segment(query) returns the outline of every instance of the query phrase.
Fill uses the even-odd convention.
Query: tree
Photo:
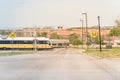
[[[79,36],[75,33],[71,34],[68,36],[68,37],[70,41],[71,42],[79,38]]]
[[[109,35],[112,36],[120,36],[120,28],[113,28],[112,30],[111,28]]]
[[[81,45],[82,43],[82,41],[77,39],[73,41],[72,40],[72,45]]]
[[[42,32],[44,33],[41,33],[42,38],[43,37],[47,37],[47,33],[46,32]]]
[[[41,34],[37,32],[37,37],[41,37]]]
[[[91,41],[87,41],[87,43],[86,43],[88,46],[91,45]]]
[[[117,37],[120,36],[120,19],[115,21],[117,27],[111,29],[109,33],[109,36],[113,36]]]
[[[96,44],[100,44],[100,40],[98,36],[95,38],[94,39]],[[104,41],[105,37],[103,36],[101,36],[101,43],[104,44]]]
[[[111,29],[109,33],[110,36],[115,36],[116,37],[120,36],[120,19],[119,19],[115,21],[117,27]]]
[[[0,34],[3,35],[8,35],[11,31],[0,30]]]
[[[116,26],[120,28],[120,20],[116,20],[116,22],[115,20]]]
[[[3,34],[6,32],[4,30],[0,30],[0,34],[4,35]]]
[[[50,36],[50,38],[55,39],[60,39],[60,36],[56,33],[52,33]]]

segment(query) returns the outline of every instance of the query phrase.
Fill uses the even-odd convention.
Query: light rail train
[[[8,37],[9,38],[0,38],[0,49],[34,49],[35,47],[35,45],[37,50],[38,48],[38,50],[41,49],[52,49],[51,43],[49,39],[50,38],[41,37],[37,37],[36,40],[36,45],[35,44],[35,38],[33,37],[17,37],[13,39]]]

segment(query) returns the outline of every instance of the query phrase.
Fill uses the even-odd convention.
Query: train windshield
[[[36,43],[41,44],[48,44],[48,42],[46,41],[39,41]]]
[[[51,45],[51,42],[46,40],[47,41],[38,41],[37,44],[47,44]]]

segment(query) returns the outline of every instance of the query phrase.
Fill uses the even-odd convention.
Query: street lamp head
[[[84,20],[79,20],[82,21]]]
[[[88,14],[86,13],[81,13],[84,14]]]
[[[99,18],[100,18],[100,16],[96,17]]]

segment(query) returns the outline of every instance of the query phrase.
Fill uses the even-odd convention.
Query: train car
[[[8,37],[9,38],[0,38],[0,49],[34,49],[35,47],[35,43],[34,45],[35,42],[35,38],[33,37],[17,37],[13,39],[12,39]],[[37,37],[36,40],[36,48],[39,49],[52,49],[51,43],[49,39],[50,38],[41,37]]]

